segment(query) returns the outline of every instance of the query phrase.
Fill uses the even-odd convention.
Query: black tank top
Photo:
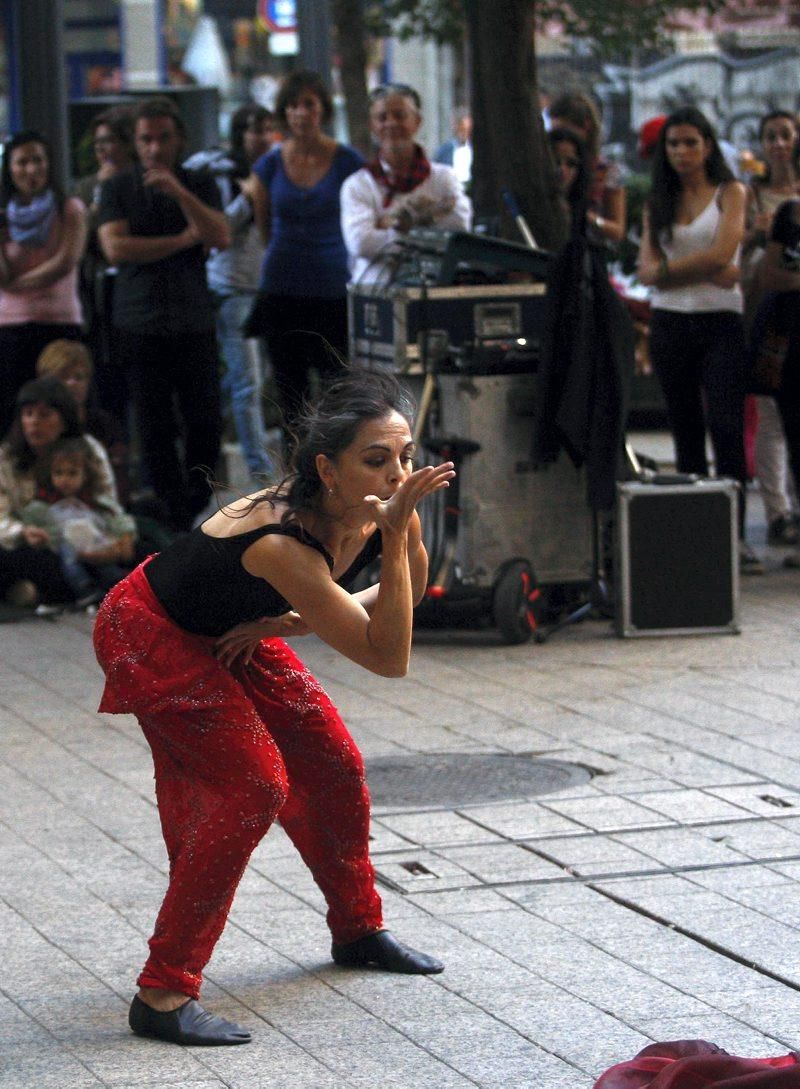
[[[333,559],[321,543],[297,525],[282,526],[271,524],[232,537],[220,538],[209,536],[199,527],[181,537],[147,564],[144,570],[154,594],[172,620],[186,631],[203,636],[220,636],[237,624],[267,616],[280,616],[292,606],[266,581],[247,572],[240,561],[247,548],[263,536],[276,533],[292,537],[321,553],[332,571]],[[337,583],[348,588],[360,571],[381,554],[381,537],[379,529],[371,535],[362,551]]]

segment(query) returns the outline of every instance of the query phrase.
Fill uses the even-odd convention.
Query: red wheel
[[[503,571],[496,584],[493,596],[493,611],[494,621],[505,642],[509,644],[520,644],[528,641],[537,629],[541,605],[541,592],[536,583],[531,565],[524,561],[513,561]]]

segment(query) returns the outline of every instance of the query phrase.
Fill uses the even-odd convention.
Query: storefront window
[[[204,0],[203,4],[192,0],[166,0],[164,30],[169,60],[170,83],[202,83],[217,86],[220,92],[221,128],[225,132],[229,115],[243,103],[254,101],[271,108],[281,80],[294,64],[294,55],[277,56],[271,51],[269,31],[263,21],[257,17],[258,0]]]

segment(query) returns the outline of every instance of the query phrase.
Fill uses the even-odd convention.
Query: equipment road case
[[[738,519],[739,485],[731,480],[675,476],[664,482],[630,482],[617,485],[617,529],[615,559],[616,604],[615,629],[621,637],[738,633],[739,566],[738,561]]]
[[[452,487],[430,498],[421,511],[424,542],[430,558],[429,582],[425,598],[414,615],[421,624],[448,625],[448,621],[491,621],[507,643],[524,643],[535,633],[542,611],[554,593],[568,593],[590,582],[592,566],[591,525],[585,494],[585,477],[563,453],[557,463],[536,470],[530,461],[536,392],[536,375],[515,373],[486,375],[442,373],[437,376],[438,399],[420,446],[430,462],[452,457],[458,468]],[[401,379],[417,395],[424,376],[420,375],[404,375]]]
[[[350,359],[366,366],[382,364],[401,372],[421,362],[423,338],[427,332],[428,357],[476,344],[488,347],[497,344],[523,347],[537,354],[544,316],[546,287],[542,282],[525,284],[436,287],[417,287],[351,284],[348,289],[348,325],[350,332]]]

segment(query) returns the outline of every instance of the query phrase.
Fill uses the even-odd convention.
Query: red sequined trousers
[[[236,889],[252,851],[277,817],[326,895],[328,924],[336,943],[347,943],[382,927],[381,906],[368,853],[369,803],[362,757],[326,693],[294,653],[279,639],[263,640],[247,667],[224,668],[213,655],[214,639],[188,634],[165,615],[140,567],[108,593],[97,617],[93,642],[107,681],[99,711],[136,714],[152,750],[159,812],[170,865],[170,883],[150,943],[150,956],[138,980],[140,986],[168,989],[198,997],[203,970],[222,931]]]

